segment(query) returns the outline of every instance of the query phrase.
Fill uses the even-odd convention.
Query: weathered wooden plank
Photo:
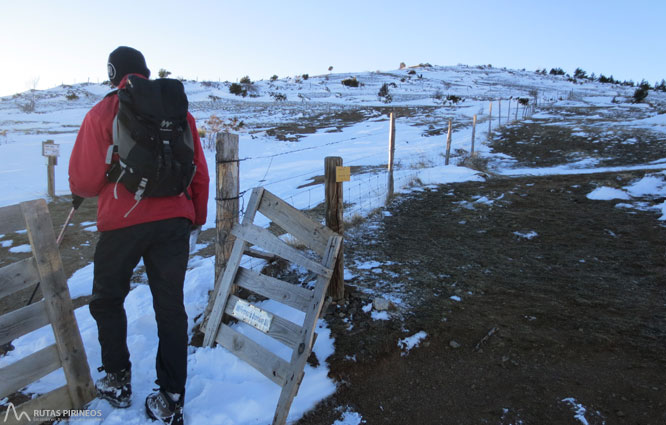
[[[270,313],[273,317],[268,332],[265,333],[278,341],[291,348],[297,348],[302,338],[301,333],[302,327],[292,322],[274,314]],[[225,313],[239,320],[243,320],[244,319],[233,314],[234,308],[239,299],[238,297],[231,295],[228,300],[227,305],[225,309]]]
[[[204,327],[204,337],[203,346],[213,347],[216,336],[223,317],[225,307],[228,299],[244,252],[246,247],[246,242],[240,239],[236,239],[231,255],[217,286],[218,290],[211,295],[215,301]]]
[[[4,267],[0,268],[0,298],[3,298],[20,290],[31,286],[39,282],[39,275],[37,271],[35,261],[33,257],[32,257],[8,265]]]
[[[96,393],[88,365],[87,358],[74,314],[73,308],[61,259],[56,242],[55,235],[45,200],[38,200],[33,202],[21,204],[27,227],[28,233],[40,279],[46,313],[52,326],[62,365],[68,385],[69,394],[74,406],[80,408],[94,398]]]
[[[234,290],[233,283],[237,269],[244,254],[248,248],[248,244],[243,241],[235,240],[233,248],[221,277],[217,277],[214,288],[204,312],[204,319],[201,328],[204,329],[204,346],[212,346],[215,342],[215,337],[223,315],[223,311],[228,295]],[[256,215],[258,207],[264,192],[263,188],[257,187],[253,191],[247,206],[246,213],[243,219],[243,223],[252,223]],[[219,295],[223,298],[218,302]]]
[[[328,238],[333,235],[332,231],[324,225],[316,222],[299,210],[290,205],[266,190],[259,206],[259,212],[264,215],[308,247],[323,256],[327,246]]]
[[[0,398],[3,398],[15,392],[33,382],[43,377],[61,367],[61,364],[56,345],[53,344],[21,359],[1,369],[0,370]]]
[[[20,204],[13,205],[0,208],[0,234],[10,233],[19,230],[25,229],[25,223],[23,215]]]
[[[240,267],[236,279],[235,283],[239,286],[261,295],[305,312],[309,309],[312,303],[314,292],[294,284],[288,283],[278,279]]]
[[[314,290],[315,294],[311,310],[307,312],[303,327],[303,339],[301,344],[298,349],[294,350],[290,364],[294,373],[290,375],[281,392],[273,421],[273,425],[281,425],[285,424],[293,400],[297,393],[303,377],[304,369],[307,359],[310,354],[314,339],[314,330],[322,308],[330,280],[331,279],[323,276],[319,276]],[[327,251],[325,255],[323,264],[327,267],[333,267],[342,245],[342,237],[338,236],[334,236],[329,239]]]
[[[246,336],[239,333],[227,325],[222,324],[216,338],[216,342],[256,369],[279,386],[283,386],[287,378],[291,372],[291,367],[287,362],[266,349]]]
[[[267,253],[251,248],[247,248],[244,254],[251,257],[256,258],[262,259],[268,262],[276,261],[277,257],[273,254]]]
[[[72,403],[67,386],[63,386],[37,398],[30,400],[15,407],[14,411],[10,411],[6,414],[6,419],[2,424],[21,425],[39,423],[43,422],[45,418],[41,420],[34,416],[34,410],[44,410],[69,410],[81,408],[83,406],[77,406]],[[1,416],[4,420],[5,416]]]
[[[258,246],[283,258],[299,265],[320,275],[330,278],[332,272],[331,268],[327,268],[303,255],[300,251],[290,246],[271,233],[267,230],[252,224],[244,224],[237,226],[231,231],[236,237]]]
[[[15,310],[0,317],[0,345],[5,344],[19,337],[49,324],[49,319],[45,309],[45,303],[43,300],[22,308]]]

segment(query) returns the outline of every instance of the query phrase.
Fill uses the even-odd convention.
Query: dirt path
[[[329,359],[332,375],[339,383],[338,391],[298,424],[332,424],[346,408],[359,413],[368,424],[582,424],[578,414],[590,424],[666,424],[666,269],[665,248],[666,229],[654,213],[615,208],[616,201],[592,201],[585,197],[598,185],[623,186],[642,173],[490,180],[484,184],[468,183],[443,186],[405,197],[374,217],[361,229],[350,233],[346,242],[346,262],[355,275],[350,281],[352,292],[347,305],[327,313],[336,339],[336,353]],[[363,309],[377,293],[402,302],[388,320],[374,320]],[[423,330],[429,335],[420,346],[403,355],[397,341]],[[371,269],[361,265],[370,260],[378,262]]]

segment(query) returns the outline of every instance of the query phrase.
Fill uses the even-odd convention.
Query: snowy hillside
[[[666,196],[666,175],[657,171],[666,168],[666,152],[661,147],[666,139],[666,93],[651,91],[645,103],[632,103],[633,87],[586,81],[575,83],[562,76],[541,75],[534,72],[480,67],[427,67],[380,72],[289,77],[237,85],[248,95],[231,95],[229,82],[185,82],[191,111],[204,133],[203,143],[211,146],[211,115],[226,123],[243,121],[240,131],[240,188],[243,193],[261,185],[300,209],[312,209],[324,201],[324,188],[320,180],[325,156],[342,156],[345,165],[352,166],[352,180],[344,185],[345,217],[363,216],[384,205],[387,189],[388,112],[396,113],[396,193],[418,190],[423,186],[464,181],[482,181],[492,174],[510,176],[598,172],[602,170],[655,169],[654,173],[624,189],[601,188],[590,195],[592,199],[626,198],[626,208],[658,209],[666,218],[666,203],[644,204],[641,198]],[[69,195],[67,176],[68,161],[79,126],[87,111],[111,89],[107,85],[79,84],[0,98],[0,207],[46,196],[46,167],[40,144],[49,138],[61,146],[55,178],[57,196]],[[270,423],[280,389],[219,347],[212,349],[190,348],[185,414],[187,423],[236,424]],[[128,298],[129,345],[134,367],[134,405],[128,410],[113,409],[99,399],[91,406],[104,412],[104,424],[149,424],[143,413],[143,399],[152,388],[157,340],[148,286],[137,284]],[[315,352],[321,365],[308,368],[289,420],[296,420],[317,403],[334,392],[336,383],[327,376],[326,359],[335,349],[325,322],[320,321]],[[190,262],[185,294],[190,332],[206,304],[206,295],[213,285],[213,259],[195,255]],[[94,379],[100,356],[95,324],[86,307],[76,311]],[[0,359],[0,367],[8,364],[27,353],[50,343],[46,328],[13,342],[17,349]],[[90,294],[92,283],[92,264],[77,271],[68,282],[73,295]],[[563,136],[550,142],[563,144],[544,154],[532,146],[538,138],[540,129],[551,128]],[[26,388],[36,394],[56,387],[63,377],[57,372]],[[443,165],[448,120],[453,124],[451,165]],[[0,235],[3,252],[19,252],[26,247],[12,244],[13,235]],[[474,114],[478,119],[475,135],[477,162],[469,159]],[[210,195],[206,228],[215,227],[215,199]],[[215,170],[215,151],[206,149],[209,170]],[[516,98],[527,98],[528,106],[517,104]],[[344,85],[350,80],[359,82],[359,87]],[[384,85],[388,96],[377,96]],[[271,348],[280,354],[280,343]],[[530,108],[536,101],[536,110],[529,115]],[[216,183],[211,179],[211,195]]]

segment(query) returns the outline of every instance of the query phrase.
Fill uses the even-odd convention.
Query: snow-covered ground
[[[512,158],[493,152],[486,142],[489,130],[513,120],[554,121],[584,135],[574,110],[591,108],[602,113],[584,117],[585,123],[607,125],[610,131],[618,127],[666,133],[666,116],[657,113],[666,103],[665,94],[649,92],[655,106],[630,104],[634,88],[590,82],[575,84],[562,77],[538,75],[532,72],[481,67],[424,67],[384,72],[297,77],[255,82],[249,89],[250,96],[244,98],[229,94],[229,82],[185,82],[192,112],[202,128],[213,114],[225,121],[235,118],[246,123],[240,138],[240,184],[242,193],[261,185],[298,208],[312,208],[324,201],[323,184],[309,184],[322,174],[325,156],[342,156],[345,165],[355,167],[351,181],[344,185],[345,217],[362,216],[385,205],[387,190],[388,111],[397,113],[395,189],[398,194],[420,189],[424,186],[451,182],[484,181],[484,173],[462,166],[472,143],[472,116],[477,115],[475,152],[490,162],[493,173],[509,175],[539,175],[600,172],[595,158],[584,158],[551,168],[517,168]],[[49,138],[61,146],[55,177],[57,195],[69,195],[66,169],[79,125],[88,110],[111,89],[106,85],[82,84],[0,98],[0,206],[46,196],[46,160],[41,155],[41,142]],[[271,422],[280,389],[222,348],[191,348],[189,359],[185,421],[192,424],[262,424]],[[138,284],[127,297],[128,341],[133,363],[134,404],[129,410],[113,409],[104,401],[94,400],[90,408],[103,410],[103,424],[137,424],[150,423],[143,413],[143,400],[153,387],[157,335],[148,286]],[[666,203],[647,204],[641,199],[666,197],[666,174],[657,170],[665,168],[666,158],[659,158],[646,164],[614,167],[605,170],[656,169],[641,180],[625,188],[599,188],[588,195],[592,200],[624,199],[623,207],[659,209],[666,221]],[[288,417],[294,421],[335,390],[335,383],[329,377],[325,360],[333,351],[333,341],[325,323],[320,320],[315,351],[321,365],[306,368],[305,379]],[[206,305],[206,293],[213,287],[213,259],[196,256],[190,260],[185,296],[190,331]],[[86,307],[76,311],[91,370],[96,380],[100,356],[96,327]],[[0,367],[50,343],[50,330],[44,328],[13,342],[17,349],[0,359]],[[92,283],[92,264],[77,271],[68,282],[73,295],[90,294]],[[516,109],[518,96],[561,110],[561,115],[539,111],[531,117],[523,117],[524,108]],[[62,372],[55,372],[25,389],[36,394],[62,385]],[[451,165],[444,165],[447,120],[453,120]],[[406,353],[427,336],[423,331],[400,343]],[[345,411],[339,424],[363,423],[357,412]],[[393,101],[387,103],[376,95],[383,84],[387,84]],[[17,252],[25,247],[12,245],[11,235],[1,235],[2,246]],[[215,200],[210,196],[207,229],[214,226]],[[363,85],[355,88],[342,85],[340,81],[354,77]],[[205,151],[210,171],[215,170],[215,152]],[[456,104],[445,101],[447,95],[460,96],[462,101]],[[270,348],[279,354],[283,347],[274,341]],[[282,307],[271,306],[279,314],[290,317]],[[516,235],[525,238],[538,237],[534,232]],[[35,111],[23,111],[34,99]],[[613,114],[630,119],[608,121]],[[389,319],[389,315],[376,314],[375,320]],[[492,117],[489,123],[489,101],[493,101]],[[286,96],[286,101],[275,101],[279,94]]]

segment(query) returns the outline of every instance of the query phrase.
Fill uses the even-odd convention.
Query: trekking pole
[[[72,207],[64,224],[57,238],[56,243],[59,247],[60,246],[64,237],[64,235],[65,231],[71,220],[76,210],[76,208]]]
[[[58,248],[62,242],[66,228],[68,227],[75,212],[83,202],[84,198],[74,194],[72,194],[72,205],[73,205],[63,226],[56,241]],[[38,282],[30,297],[26,306],[31,304],[34,298],[39,287],[41,282]]]

